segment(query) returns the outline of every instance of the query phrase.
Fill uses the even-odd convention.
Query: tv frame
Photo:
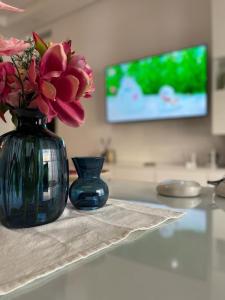
[[[210,76],[209,67],[209,47],[207,43],[202,43],[184,47],[168,51],[162,52],[158,54],[149,55],[138,58],[130,59],[128,60],[115,63],[105,66],[104,71],[104,92],[105,114],[105,119],[108,124],[128,124],[136,123],[157,122],[168,121],[187,120],[200,119],[205,118],[209,116],[210,103],[209,102],[209,80],[210,82],[209,74]],[[108,119],[107,112],[107,102],[106,97],[107,99],[106,84],[106,72],[108,68],[121,64],[125,64],[130,62],[132,61],[136,61],[147,58],[170,54],[170,53],[180,51],[197,47],[199,47],[202,46],[206,47],[206,70],[207,74],[206,83],[206,108],[207,110],[205,115],[199,116],[187,116],[169,117],[153,119],[133,120],[115,121],[111,121]]]

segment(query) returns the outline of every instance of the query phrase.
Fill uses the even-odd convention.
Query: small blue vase
[[[104,158],[100,157],[76,157],[72,159],[74,164],[78,175],[78,179],[71,185],[69,192],[70,200],[75,208],[82,210],[93,210],[104,206],[108,198],[109,193],[107,184],[100,178],[100,174],[104,163]]]

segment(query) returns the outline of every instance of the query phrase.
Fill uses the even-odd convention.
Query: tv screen
[[[107,120],[112,123],[150,120],[169,119],[177,118],[200,117],[207,115],[207,47],[203,45],[193,47],[159,55],[152,56],[107,67],[105,76],[106,84],[106,106]]]

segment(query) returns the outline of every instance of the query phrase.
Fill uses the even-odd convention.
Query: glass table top
[[[8,295],[0,297],[1,300],[9,299],[26,300],[30,299],[79,300],[123,300],[149,299],[166,300],[188,300],[192,299],[203,300],[224,300],[225,288],[225,199],[215,197],[211,188],[204,188],[202,194],[199,198],[187,199],[176,199],[157,196],[155,190],[155,185],[143,182],[111,181],[109,185],[112,198],[147,202],[159,207],[170,207],[185,210],[186,214],[177,221],[169,222],[155,230],[136,235],[124,242],[90,257],[82,262],[76,263],[42,279],[36,281]]]

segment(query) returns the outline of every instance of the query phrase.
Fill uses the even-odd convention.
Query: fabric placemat
[[[184,213],[168,209],[154,208],[148,204],[110,199],[105,207],[94,211],[83,212],[73,209],[71,204],[68,204],[62,216],[55,222],[45,225],[32,228],[12,230],[6,228],[0,225],[0,295],[4,295],[37,279],[47,275],[72,263],[87,257],[127,238],[132,232],[151,229],[165,222],[170,219],[175,219],[181,217]]]

